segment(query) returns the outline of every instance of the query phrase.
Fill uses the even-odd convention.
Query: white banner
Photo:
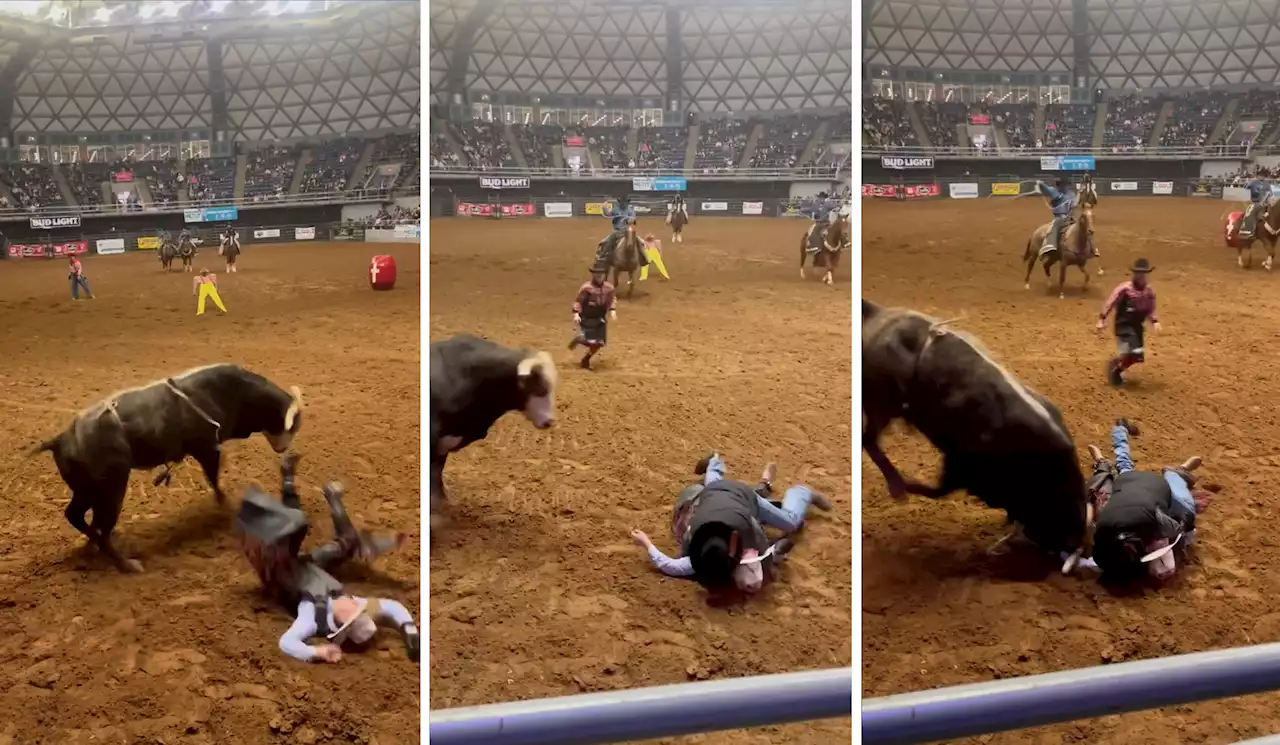
[[[255,239],[268,238],[280,238],[280,229],[255,229],[253,234]]]
[[[309,240],[315,238],[315,227],[300,227],[294,229],[294,236],[295,240]]]
[[[974,183],[951,183],[949,186],[949,196],[954,199],[967,198],[977,198],[979,195],[978,184]]]
[[[1173,194],[1173,181],[1154,181],[1152,184],[1152,194],[1157,195],[1169,195]]]
[[[1249,202],[1251,198],[1248,190],[1242,187],[1227,186],[1222,189],[1222,199],[1228,201],[1245,202]]]
[[[1114,181],[1110,182],[1110,191],[1137,191],[1138,187],[1137,182],[1119,182]]]
[[[421,237],[420,225],[395,225],[392,231],[393,235],[396,239],[417,239]]]
[[[118,238],[114,239],[101,239],[96,241],[96,250],[99,255],[119,254],[125,252],[125,246],[124,239]]]
[[[763,215],[763,202],[744,202],[742,206],[742,215]]]
[[[544,216],[550,218],[569,217],[573,216],[572,203],[563,203],[557,202],[555,203],[544,203]]]
[[[386,243],[403,242],[403,238],[397,237],[394,229],[384,228],[370,228],[365,231],[365,242],[371,242]]]
[[[727,211],[728,207],[727,202],[701,202],[701,211]]]

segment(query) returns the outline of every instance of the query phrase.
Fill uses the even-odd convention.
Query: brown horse
[[[682,235],[684,226],[688,223],[688,218],[683,203],[677,204],[673,202],[668,205],[668,212],[666,220],[667,224],[671,226],[672,231],[672,243],[682,243]]]
[[[1054,264],[1059,264],[1059,297],[1064,298],[1066,269],[1070,266],[1078,266],[1084,275],[1084,286],[1087,290],[1090,279],[1086,264],[1093,257],[1100,258],[1100,253],[1092,246],[1092,207],[1086,200],[1080,208],[1079,218],[1070,224],[1062,231],[1061,240],[1056,242],[1057,247],[1040,256],[1038,251],[1044,242],[1052,223],[1045,224],[1037,228],[1028,241],[1023,259],[1026,264],[1025,288],[1030,289],[1030,277],[1036,263],[1042,259],[1047,283],[1051,282],[1050,271]],[[1071,250],[1061,250],[1063,245],[1070,246]],[[1098,276],[1105,274],[1099,265]]]
[[[802,280],[807,279],[805,264],[809,255],[813,254],[813,267],[818,268],[827,268],[822,281],[828,285],[833,285],[833,272],[839,268],[841,254],[844,249],[851,247],[851,229],[848,216],[839,215],[836,220],[823,229],[813,228],[802,237],[800,248],[800,275]]]
[[[609,264],[613,277],[612,284],[619,289],[621,273],[625,272],[628,276],[626,297],[630,299],[634,292],[634,276],[638,269],[644,248],[636,227],[636,222],[633,217],[628,222],[624,233],[616,242],[609,257]]]
[[[1260,239],[1269,256],[1262,261],[1263,268],[1269,271],[1274,267],[1277,243],[1280,242],[1280,204],[1271,203],[1267,206],[1265,214],[1256,219],[1254,234],[1250,236],[1240,236],[1243,220],[1243,212],[1238,220],[1231,220],[1229,215],[1226,228],[1228,245],[1235,247],[1237,251],[1237,264],[1242,268],[1252,267],[1252,244]]]

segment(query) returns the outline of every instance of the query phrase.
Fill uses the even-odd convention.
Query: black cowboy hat
[[[608,263],[596,261],[591,267],[590,273],[593,275],[599,273],[607,273],[608,269]]]
[[[1145,258],[1138,258],[1131,267],[1131,272],[1136,273],[1149,273],[1154,271],[1154,266]]]
[[[694,552],[690,557],[696,580],[705,587],[713,588],[731,584],[733,580],[733,573],[740,562],[742,556],[731,554],[730,548],[732,529],[727,525],[716,523],[708,523],[699,528],[691,543],[696,547]]]

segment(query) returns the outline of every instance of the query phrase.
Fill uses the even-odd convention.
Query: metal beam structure
[[[853,685],[852,667],[734,679],[680,684],[434,711],[429,713],[429,738],[433,745],[596,745],[829,718],[852,717]]]
[[[1211,651],[931,690],[866,700],[862,704],[862,741],[867,745],[915,745],[1163,707],[1280,690],[1280,643]]]

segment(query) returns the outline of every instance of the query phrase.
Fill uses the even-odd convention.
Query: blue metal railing
[[[433,745],[593,745],[830,718],[853,718],[853,669],[842,668],[673,685],[433,711],[429,715],[429,739]]]
[[[915,745],[1202,701],[1280,690],[1280,643],[1219,650],[895,695],[862,701],[862,740],[865,745]]]

